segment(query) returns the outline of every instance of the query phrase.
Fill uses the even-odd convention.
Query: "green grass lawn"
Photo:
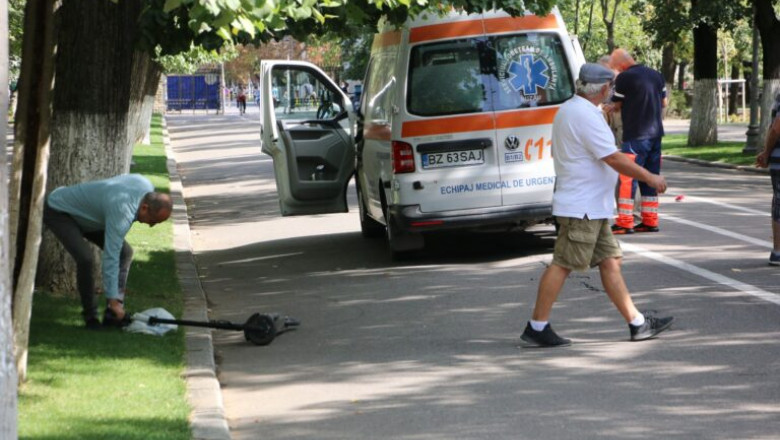
[[[737,165],[754,165],[756,154],[743,154],[744,142],[718,142],[718,144],[713,146],[707,146],[691,147],[687,145],[687,135],[682,134],[664,136],[662,144],[662,153],[677,156],[702,160],[712,162],[719,162]]]
[[[190,431],[188,423],[189,409],[185,396],[186,384],[181,376],[184,366],[184,337],[182,329],[161,337],[126,333],[118,328],[92,332],[83,327],[77,295],[58,296],[36,291],[32,316],[27,382],[19,389],[19,438],[24,439],[68,440],[107,439],[190,439]],[[135,223],[127,239],[135,252],[127,288],[126,307],[131,312],[160,306],[177,316],[181,315],[183,301],[175,270],[172,223],[168,221],[151,228],[144,224]],[[159,191],[168,191],[169,187],[160,116],[155,114],[152,127],[152,146],[138,145],[134,151],[135,166],[131,171],[147,175]]]

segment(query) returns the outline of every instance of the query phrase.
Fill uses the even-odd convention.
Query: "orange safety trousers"
[[[633,213],[635,201],[635,194],[637,186],[632,178],[621,174],[619,177],[618,196],[618,216],[614,224],[624,228],[634,228],[634,218]],[[657,195],[649,196],[642,195],[640,207],[640,211],[643,225],[654,227],[658,227],[658,222],[659,200]],[[624,153],[633,161],[637,155],[629,153]]]

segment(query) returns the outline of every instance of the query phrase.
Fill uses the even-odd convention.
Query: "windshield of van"
[[[502,110],[558,104],[571,97],[574,93],[572,77],[560,39],[557,34],[533,33],[467,39],[419,45],[414,47],[411,52],[407,106],[410,113],[428,116]]]

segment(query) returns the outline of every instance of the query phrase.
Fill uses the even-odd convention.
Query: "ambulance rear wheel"
[[[411,233],[405,232],[399,229],[391,215],[385,209],[385,217],[387,224],[385,229],[386,233],[386,237],[391,258],[395,261],[407,259],[413,252],[424,248],[424,240],[422,234],[418,233]]]
[[[385,233],[383,225],[372,218],[368,216],[363,196],[363,192],[359,183],[357,175],[356,178],[356,187],[358,203],[358,207],[360,222],[362,236],[366,238],[375,238],[382,237]]]

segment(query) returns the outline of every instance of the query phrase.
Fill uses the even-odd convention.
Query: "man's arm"
[[[769,159],[780,137],[780,117],[775,117],[767,135],[765,145],[763,151],[756,156],[756,165],[763,168],[768,167]]]
[[[104,294],[108,302],[108,306],[114,313],[118,319],[122,319],[125,314],[120,293],[125,293],[118,291],[120,257],[125,237],[134,221],[118,208],[117,211],[111,213],[107,216],[104,239],[102,258],[102,270]]]
[[[638,165],[626,155],[622,152],[616,151],[616,152],[601,159],[608,165],[620,174],[628,176],[646,183],[660,193],[664,193],[667,188],[665,177],[651,173]]]

